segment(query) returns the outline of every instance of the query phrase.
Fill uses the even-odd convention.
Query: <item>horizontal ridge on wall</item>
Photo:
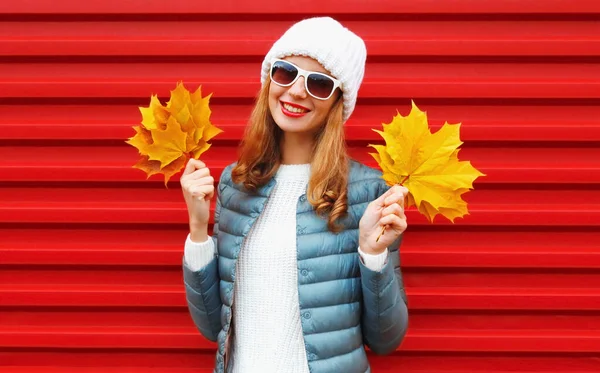
[[[424,97],[423,102],[428,113],[429,124],[434,131],[440,128],[443,123],[461,123],[461,137],[467,147],[473,141],[508,141],[512,143],[528,141],[543,146],[548,140],[556,143],[581,142],[580,146],[585,146],[585,142],[600,142],[600,101],[595,105],[572,105],[556,103],[545,105],[533,104],[511,105],[507,104],[487,105],[470,104],[468,99],[462,104],[432,104],[430,99]],[[36,104],[32,101],[13,105],[0,105],[0,116],[3,120],[3,129],[0,133],[0,143],[4,140],[18,140],[22,143],[37,139],[63,141],[87,141],[91,140],[124,141],[135,133],[132,127],[141,123],[141,115],[138,107],[148,106],[150,101],[148,96],[137,103],[108,105],[102,104]],[[410,99],[402,98],[394,105],[362,104],[360,100],[346,127],[346,138],[351,141],[380,141],[381,137],[371,129],[381,129],[381,123],[389,123],[396,114],[408,115],[410,110]],[[211,97],[211,122],[225,131],[215,138],[215,142],[232,140],[237,142],[242,137],[252,106],[248,105],[218,104],[219,97]],[[164,104],[168,99],[168,90],[158,96]],[[204,96],[212,92],[203,90]],[[414,101],[419,107],[422,101]]]
[[[77,22],[41,21],[37,22],[9,21],[0,24],[0,57],[19,56],[41,57],[46,56],[85,56],[106,58],[110,56],[138,56],[162,58],[166,56],[232,58],[251,57],[260,60],[275,40],[276,35],[283,33],[290,23],[272,20],[260,22],[260,28],[255,22],[242,20],[206,21],[158,21],[114,22],[99,20],[94,22]],[[500,21],[445,21],[443,25],[444,33],[440,33],[440,23],[436,21],[418,21],[409,19],[402,21],[349,21],[343,23],[364,38],[369,55],[369,60],[395,57],[426,56],[430,58],[448,56],[469,57],[474,58],[512,56],[518,61],[534,56],[552,57],[575,56],[600,56],[600,28],[597,21],[552,21],[524,22],[516,20]]]
[[[451,14],[470,14],[474,13],[489,14],[521,14],[525,13],[538,14],[600,14],[600,4],[592,0],[574,0],[570,1],[556,0],[499,0],[492,2],[483,2],[476,0],[457,0],[450,2],[431,0],[416,0],[409,2],[400,2],[393,0],[379,0],[367,3],[361,0],[347,0],[342,7],[336,3],[310,1],[300,2],[254,2],[250,3],[228,0],[216,2],[200,3],[184,1],[175,1],[168,3],[158,0],[131,0],[124,3],[118,0],[106,0],[101,2],[85,3],[72,0],[57,2],[49,0],[30,0],[14,3],[3,3],[0,7],[0,13],[17,14],[111,14],[119,13],[146,14],[158,13],[185,14],[193,13],[225,15],[248,14],[304,14],[308,13],[327,14],[432,14],[446,13]]]
[[[218,97],[254,97],[260,87],[258,64],[240,63],[159,63],[155,64],[135,63],[131,64],[103,63],[72,64],[66,63],[0,63],[0,97],[146,97],[148,93],[167,92],[174,87],[176,82],[183,80],[189,87],[202,85],[204,92],[213,92]],[[527,97],[548,98],[600,98],[600,64],[512,64],[492,63],[487,64],[467,63],[448,64],[432,63],[371,63],[368,69],[360,92],[363,98],[433,97],[438,98],[523,98]]]

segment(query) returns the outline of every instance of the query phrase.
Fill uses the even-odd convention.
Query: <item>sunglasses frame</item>
[[[304,77],[304,84],[306,92],[312,97],[316,99],[325,101],[329,99],[334,93],[337,88],[342,89],[342,82],[327,74],[321,72],[311,71],[303,69],[296,65],[288,61],[281,59],[274,58],[271,62],[269,74],[272,82],[282,87],[287,87],[291,86],[298,80],[300,76]],[[324,76],[332,80],[334,83],[333,89],[332,89],[330,94],[325,98],[318,97],[312,94],[308,88],[308,75],[313,74]],[[297,69],[298,73],[294,79],[288,84],[283,84],[279,83],[273,79],[273,65],[277,62],[282,62],[290,65]]]

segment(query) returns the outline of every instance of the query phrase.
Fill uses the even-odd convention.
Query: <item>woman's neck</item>
[[[280,142],[281,156],[281,164],[303,164],[310,163],[312,156],[314,140],[313,136],[305,133],[296,133],[284,132]]]

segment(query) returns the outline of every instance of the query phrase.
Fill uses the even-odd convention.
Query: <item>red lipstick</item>
[[[307,113],[311,111],[307,108],[300,105],[282,101],[280,101],[281,109],[284,115],[295,118],[298,118],[303,116],[307,114]],[[284,104],[296,108],[303,110],[305,111],[301,113],[299,113],[290,111],[285,108]]]

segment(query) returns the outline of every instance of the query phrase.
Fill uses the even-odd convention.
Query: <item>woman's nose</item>
[[[305,88],[304,77],[300,76],[293,85],[291,85],[288,89],[289,94],[295,97],[301,98],[305,98],[307,97],[307,93]]]

